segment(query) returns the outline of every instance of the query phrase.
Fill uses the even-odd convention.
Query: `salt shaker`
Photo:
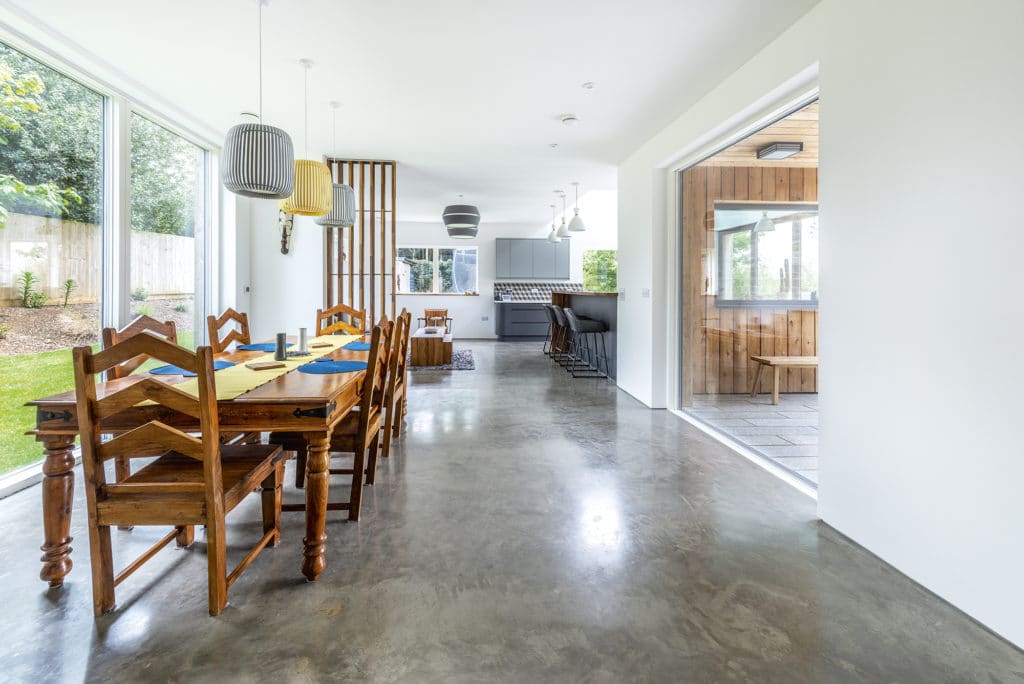
[[[298,351],[301,353],[307,353],[307,328],[306,327],[299,328],[298,345]]]
[[[283,361],[287,359],[287,333],[277,333],[276,338],[276,346],[274,360]]]

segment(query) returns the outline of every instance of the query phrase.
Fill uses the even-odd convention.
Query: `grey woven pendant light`
[[[355,222],[355,206],[354,189],[349,185],[335,182],[332,189],[333,195],[331,211],[327,214],[315,218],[314,222],[319,225],[327,227],[352,227]],[[332,151],[336,149],[336,120],[337,110],[341,103],[331,102],[330,105],[333,111],[332,128]]]
[[[270,0],[257,0],[259,12],[259,42],[258,55],[259,89],[258,95],[259,105],[256,123],[242,123],[231,128],[228,132],[223,149],[221,178],[226,189],[238,195],[267,199],[283,199],[292,195],[294,183],[294,153],[292,139],[284,129],[262,124],[262,9]]]
[[[442,215],[449,237],[457,239],[471,239],[477,236],[480,219],[480,214],[476,206],[459,204],[446,206]]]

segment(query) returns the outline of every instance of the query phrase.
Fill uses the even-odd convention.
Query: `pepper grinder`
[[[299,350],[298,348],[299,353],[304,354],[308,352],[307,345],[307,328],[301,327],[299,329],[298,344]]]
[[[283,361],[287,359],[287,333],[277,333],[276,338],[276,347],[274,357],[275,360],[279,361]]]

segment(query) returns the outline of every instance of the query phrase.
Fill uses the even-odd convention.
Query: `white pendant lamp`
[[[555,212],[556,206],[553,204],[549,206],[552,208],[552,219],[551,230],[547,236],[547,240],[552,243],[557,243],[561,242],[561,238],[558,234],[556,225],[556,221]]]
[[[583,220],[579,214],[579,206],[578,202],[579,198],[579,182],[574,182],[573,184],[576,190],[576,198],[574,211],[574,215],[568,226],[568,230],[572,232],[583,232],[586,228]]]
[[[223,147],[221,179],[227,191],[243,196],[266,199],[282,199],[292,195],[294,180],[294,152],[291,137],[282,129],[262,123],[262,12],[265,4],[269,4],[269,0],[257,0],[259,19],[257,62],[258,66],[258,99],[257,122],[238,124],[229,130]]]
[[[770,232],[775,230],[775,226],[774,221],[767,216],[767,212],[765,210],[760,218],[755,225],[755,232],[761,233],[764,232]]]
[[[329,213],[314,219],[315,224],[327,227],[350,227],[354,225],[355,219],[355,206],[354,189],[348,184],[334,183],[332,205]],[[333,100],[330,104],[333,111],[332,116],[332,151],[337,149],[336,144],[336,124],[337,110],[341,104]]]
[[[306,158],[294,161],[294,187],[291,195],[279,203],[281,210],[293,214],[308,216],[321,216],[329,213],[332,206],[332,186],[330,170],[323,162]],[[302,59],[298,62],[304,69],[304,153],[308,158],[308,73],[313,64],[311,60]]]
[[[557,231],[557,235],[560,239],[563,238],[569,237],[569,232],[565,218],[565,192],[559,192],[562,200],[562,208],[563,210],[561,218],[561,223]]]

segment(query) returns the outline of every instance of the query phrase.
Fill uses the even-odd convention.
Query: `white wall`
[[[1018,192],[1021,178],[1024,50],[1017,34],[1024,23],[1024,3],[1008,0],[941,5],[921,0],[900,2],[826,0],[624,162],[620,168],[620,285],[627,293],[619,308],[620,336],[619,385],[650,405],[663,406],[672,335],[667,323],[674,265],[661,251],[675,243],[668,227],[675,229],[666,168],[728,130],[736,130],[814,82],[820,60],[821,142],[821,424],[819,510],[822,519],[1018,645],[1024,645],[1024,585],[1018,578],[1024,559],[1020,528],[1024,515],[1024,452],[1015,431],[1023,373],[1015,355],[1023,329],[1015,309],[1024,239],[1017,220],[1002,205]],[[889,287],[864,287],[867,274]],[[652,299],[638,297],[642,287],[653,287]]]
[[[1016,643],[1024,646],[1024,495],[1024,453],[1018,428],[1024,372],[1017,357],[1023,333],[1019,289],[1024,240],[1020,219],[1008,217],[1006,200],[1019,195],[1024,154],[1024,44],[1020,42],[1024,4],[1017,0],[935,4],[905,1],[898,3],[829,3],[828,34],[821,56],[821,214],[822,312],[820,333],[822,421],[819,512],[824,520]],[[889,287],[863,287],[868,271],[872,281]],[[871,49],[864,50],[863,36],[871,35]]]
[[[272,338],[278,331],[297,335],[298,327],[307,327],[312,332],[315,327],[316,310],[323,306],[324,260],[324,229],[314,223],[312,218],[297,216],[295,218],[289,255],[281,254],[277,202],[265,200],[246,200],[248,221],[239,212],[239,242],[248,241],[249,255],[248,269],[251,285],[248,312],[254,340]],[[239,289],[244,290],[244,284],[240,283]]]
[[[486,207],[480,207],[484,217],[476,239],[470,240],[449,239],[441,221],[425,223],[399,221],[397,228],[398,246],[478,246],[478,297],[452,296],[398,295],[397,308],[405,307],[416,317],[426,308],[447,308],[453,320],[454,337],[467,339],[494,338],[494,320],[493,285],[495,281],[495,238],[543,238],[549,233],[550,224],[536,225],[486,222]],[[582,282],[583,251],[594,249],[616,249],[617,235],[615,192],[591,192],[580,199],[581,214],[587,225],[587,230],[582,233],[574,233],[571,239],[570,262],[570,282]],[[568,217],[573,215],[570,207]]]

